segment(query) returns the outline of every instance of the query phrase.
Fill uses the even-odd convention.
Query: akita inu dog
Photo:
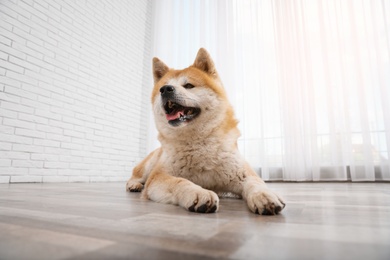
[[[278,214],[285,206],[283,200],[268,188],[264,182],[252,169],[239,153],[237,146],[237,140],[240,135],[232,107],[228,100],[221,81],[210,56],[206,50],[201,47],[193,65],[182,70],[171,69],[157,58],[153,59],[154,88],[152,92],[152,101],[155,123],[159,133],[160,148],[152,152],[140,163],[134,168],[132,176],[127,183],[126,190],[131,192],[142,191],[142,196],[153,201],[178,205],[192,212],[209,213],[216,212],[219,207],[219,198],[216,194],[229,192],[239,196],[246,200],[250,210],[255,213],[265,215],[271,215]]]

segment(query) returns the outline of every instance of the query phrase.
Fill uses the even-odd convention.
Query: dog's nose
[[[166,85],[162,87],[161,86],[160,91],[161,95],[170,94],[172,94],[175,90],[176,89],[172,86],[170,85]]]

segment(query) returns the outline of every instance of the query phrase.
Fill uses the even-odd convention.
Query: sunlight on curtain
[[[154,2],[154,40],[153,53],[174,68],[183,68],[192,63],[199,47],[205,47],[213,57],[229,97],[235,108],[242,136],[239,140],[239,148],[253,168],[267,180],[288,180],[293,181],[316,180],[346,180],[361,181],[390,180],[389,154],[390,150],[390,0],[260,1],[251,0],[223,1],[174,1],[160,0]]]

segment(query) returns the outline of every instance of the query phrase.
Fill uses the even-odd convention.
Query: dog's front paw
[[[188,211],[202,213],[213,213],[217,211],[219,206],[219,199],[216,193],[212,191],[207,190],[200,187],[195,187],[186,191],[180,199],[179,204],[180,205],[188,210]]]
[[[131,179],[130,178],[126,184],[126,191],[131,192],[138,192],[142,191],[142,190],[144,186],[143,184],[137,181]]]
[[[262,215],[274,215],[279,213],[285,207],[285,203],[284,202],[278,195],[271,191],[267,189],[263,189],[265,190],[254,192],[248,196],[247,201],[248,206],[252,212]]]

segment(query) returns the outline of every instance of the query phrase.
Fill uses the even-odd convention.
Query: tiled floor
[[[390,183],[268,183],[270,187],[281,194],[285,198],[287,205],[282,214],[275,216],[259,216],[249,212],[244,201],[235,199],[221,199],[219,212],[212,214],[190,213],[176,206],[159,204],[149,201],[140,200],[139,193],[125,193],[125,183],[74,183],[70,184],[0,184],[0,259],[210,259],[348,259],[390,259]]]

